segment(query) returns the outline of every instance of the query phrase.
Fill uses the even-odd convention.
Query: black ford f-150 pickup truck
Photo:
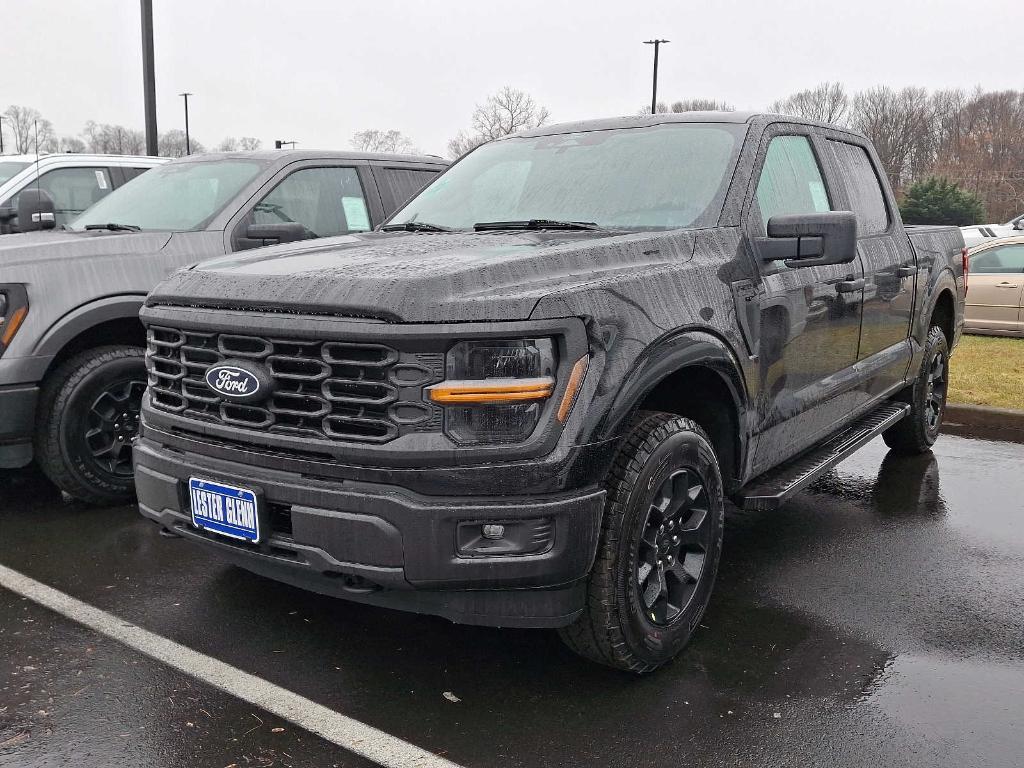
[[[170,531],[210,547],[244,568],[323,593],[480,624],[558,628],[570,647],[601,664],[642,672],[657,668],[684,647],[708,604],[721,552],[725,502],[768,510],[879,433],[898,452],[926,452],[937,438],[946,398],[948,359],[961,330],[967,279],[961,234],[957,228],[904,228],[873,149],[863,136],[833,127],[768,115],[694,113],[554,125],[489,143],[468,154],[406,205],[380,231],[229,256],[176,273],[149,296],[141,315],[147,328],[149,386],[134,454],[141,513]]]
[[[146,380],[143,358],[146,340],[138,315],[146,294],[172,271],[203,259],[273,243],[372,230],[448,164],[436,157],[312,151],[209,153],[164,164],[113,191],[61,230],[0,237],[0,468],[21,467],[36,459],[47,475],[70,495],[94,503],[125,502],[133,495],[131,448]],[[53,201],[32,188],[19,194],[20,232],[40,228],[39,213],[53,212]]]

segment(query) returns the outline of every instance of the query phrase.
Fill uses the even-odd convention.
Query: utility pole
[[[670,42],[669,40],[661,39],[644,41],[644,44],[654,44],[653,80],[651,110],[652,115],[656,113],[657,105],[657,87],[658,73],[659,49],[661,44],[665,44]]]
[[[184,114],[185,128],[186,150],[186,155],[191,155],[190,144],[189,122],[188,101],[188,97],[195,94],[188,92],[178,94],[184,98]]]
[[[155,156],[159,155],[158,146],[158,133],[157,129],[154,54],[153,31],[152,0],[140,0],[141,5],[142,46],[146,150],[148,155]]]

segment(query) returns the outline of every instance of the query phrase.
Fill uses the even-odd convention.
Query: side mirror
[[[855,213],[847,211],[776,216],[771,218],[767,225],[768,237],[756,240],[763,261],[784,261],[787,267],[795,268],[850,263],[856,258],[857,226]]]
[[[1014,223],[1013,228],[1014,230],[1019,231],[1024,230],[1024,219],[1019,219]]]
[[[46,192],[32,188],[22,190],[19,194],[17,219],[18,230],[23,233],[32,231],[52,229],[56,227],[55,208],[53,199]]]
[[[303,224],[296,222],[284,222],[280,223],[260,224],[249,224],[245,230],[245,239],[252,242],[246,243],[245,247],[254,248],[308,239],[312,238],[312,234]]]

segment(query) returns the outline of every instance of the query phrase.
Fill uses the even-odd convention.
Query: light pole
[[[656,113],[657,103],[657,84],[658,72],[659,50],[661,44],[669,43],[669,40],[661,39],[644,41],[644,44],[654,44],[653,82],[652,92],[651,113],[652,115]]]
[[[188,97],[195,94],[188,92],[182,92],[184,93],[178,94],[184,98],[184,114],[185,128],[186,150],[187,155],[191,155],[190,146],[189,120],[188,105]]]
[[[144,95],[145,128],[147,155],[158,156],[158,137],[156,116],[155,75],[153,33],[152,0],[140,0],[141,8],[142,43],[143,65]]]
[[[3,139],[3,123],[2,116],[0,116],[0,155],[4,154]]]

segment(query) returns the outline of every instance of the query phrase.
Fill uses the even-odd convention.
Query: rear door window
[[[430,170],[380,167],[374,167],[373,171],[385,209],[386,215],[390,215],[436,177],[437,171]]]
[[[828,144],[832,150],[837,164],[841,181],[845,188],[851,207],[857,218],[859,236],[867,236],[881,234],[889,229],[890,220],[883,192],[867,151],[863,147],[829,139]]]
[[[764,228],[770,219],[776,216],[823,212],[831,210],[825,182],[808,138],[804,136],[777,136],[770,141],[756,191],[756,199]]]

